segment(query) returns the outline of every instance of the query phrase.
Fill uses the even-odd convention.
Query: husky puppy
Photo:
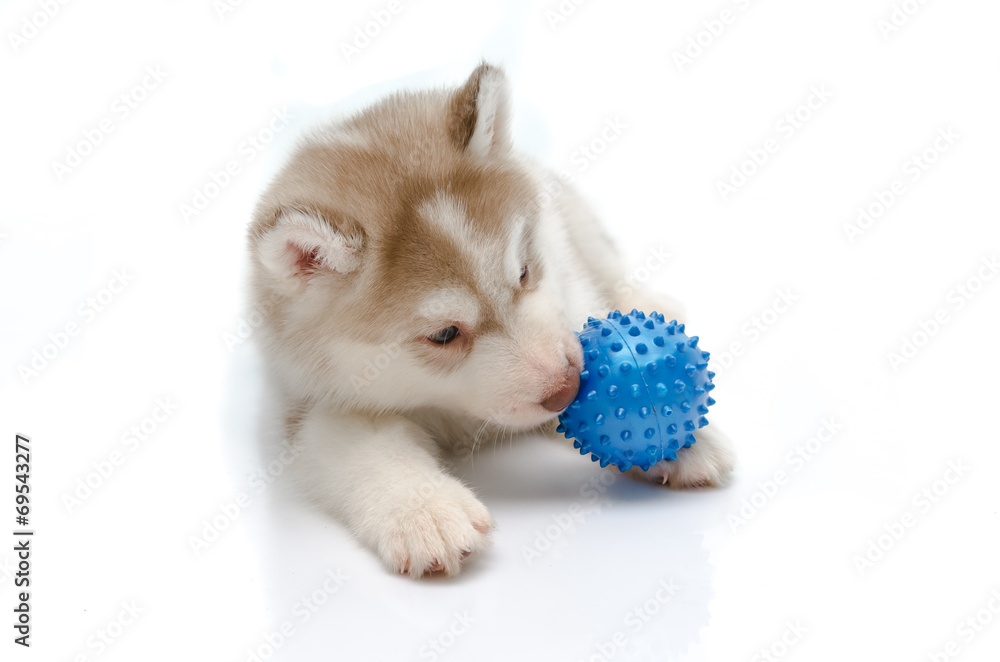
[[[308,494],[340,519],[394,571],[417,577],[430,572],[457,574],[465,557],[488,546],[493,519],[471,489],[447,472],[440,455],[447,449],[471,449],[504,433],[554,428],[554,418],[573,400],[578,389],[583,353],[574,333],[588,318],[616,308],[662,312],[669,319],[683,316],[673,300],[616,287],[626,274],[610,240],[574,190],[511,148],[509,91],[503,70],[483,62],[458,89],[398,93],[349,118],[321,127],[305,137],[259,201],[250,232],[253,300],[264,319],[258,333],[264,355],[287,400],[288,432],[299,451],[295,467]],[[712,426],[697,431],[698,442],[673,461],[629,472],[633,477],[681,488],[723,484],[732,469],[733,456],[728,440]]]

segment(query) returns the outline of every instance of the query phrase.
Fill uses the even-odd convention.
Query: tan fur
[[[450,100],[445,91],[398,94],[346,122],[338,133],[353,137],[339,142],[336,135],[322,143],[307,141],[290,158],[296,167],[283,170],[262,197],[255,212],[251,232],[251,247],[275,222],[283,209],[313,211],[340,232],[361,238],[368,259],[378,262],[378,279],[364,283],[365,298],[358,313],[404,316],[414,293],[451,282],[476,290],[476,283],[468,277],[473,271],[451,238],[419,218],[418,207],[440,191],[445,191],[463,204],[479,232],[501,236],[508,228],[504,221],[514,212],[533,218],[539,212],[535,186],[522,171],[502,161],[470,163],[462,151],[469,138],[453,135],[456,124],[469,125],[475,122],[475,107],[453,101],[477,86],[467,86]],[[483,323],[486,330],[495,329],[500,319],[485,293],[478,293],[488,310]],[[372,334],[369,325],[357,324],[343,329],[371,340],[385,339],[385,334]],[[257,279],[258,296],[266,296],[266,284]]]

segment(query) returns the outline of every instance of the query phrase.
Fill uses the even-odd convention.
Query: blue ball
[[[590,318],[578,336],[584,351],[584,368],[580,376],[580,387],[576,400],[560,415],[558,431],[575,440],[573,445],[603,467],[614,463],[622,472],[636,466],[644,470],[662,460],[677,460],[677,451],[696,442],[694,431],[709,424],[706,415],[715,401],[710,395],[714,373],[707,370],[709,353],[698,348],[698,337],[684,334],[684,325],[674,321],[666,322],[663,315],[654,312],[648,315],[633,309],[632,314],[610,313],[607,319]]]

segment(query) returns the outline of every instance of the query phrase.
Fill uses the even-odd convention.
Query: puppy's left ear
[[[448,131],[452,140],[459,148],[476,157],[486,157],[506,154],[510,149],[510,97],[508,83],[502,68],[484,62],[477,67],[464,85],[451,98],[448,121]]]
[[[345,221],[338,222],[329,215],[298,209],[280,208],[272,212],[262,212],[263,217],[270,220],[258,223],[258,228],[253,235],[256,255],[260,262],[275,279],[278,284],[290,292],[300,291],[310,280],[322,274],[346,276],[356,271],[361,263],[364,238],[359,230],[349,230]]]

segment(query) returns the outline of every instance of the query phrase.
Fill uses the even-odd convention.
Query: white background
[[[985,0],[915,3],[891,33],[892,1],[663,3],[590,0],[555,20],[558,2],[405,2],[358,54],[342,51],[387,3],[247,2],[228,12],[209,1],[68,3],[46,20],[38,2],[0,3],[3,156],[0,160],[0,264],[2,335],[0,530],[6,541],[13,524],[13,440],[16,431],[32,437],[32,649],[13,645],[12,541],[0,544],[3,659],[244,661],[290,622],[271,660],[755,660],[762,650],[786,660],[996,660],[1000,644],[1000,606],[998,496],[997,376],[1000,279],[982,264],[1000,251],[997,198],[999,5]],[[688,324],[719,365],[713,423],[729,431],[740,453],[735,480],[729,489],[679,493],[617,479],[594,501],[583,487],[602,473],[567,445],[539,439],[485,451],[460,470],[499,521],[494,546],[457,579],[415,581],[391,575],[336,522],[296,504],[279,484],[258,491],[249,477],[273,460],[274,416],[245,319],[245,229],[255,198],[297,134],[316,119],[354,108],[392,89],[459,84],[483,56],[506,66],[512,86],[519,147],[570,175],[613,229],[633,272],[688,303]],[[181,212],[230,160],[241,170],[187,223]],[[111,129],[68,175],[55,169],[104,119]],[[138,444],[122,440],[155,411],[158,398],[177,408]],[[245,147],[285,107],[294,119],[259,150]],[[879,217],[849,238],[859,207],[874,206]],[[718,190],[741,165],[754,173],[733,193]],[[191,547],[214,521],[226,527],[205,550]],[[148,86],[124,118],[120,99],[145,80]],[[600,144],[601,128],[615,119],[626,126],[612,143]],[[557,526],[575,502],[588,514],[565,531]],[[660,246],[672,256],[649,275],[642,266]],[[813,440],[825,418],[841,426],[826,444]],[[129,284],[107,302],[109,281],[123,269]],[[769,141],[773,151],[761,166],[745,162]],[[897,181],[898,195],[881,211],[877,199]],[[905,337],[921,346],[894,366]],[[790,308],[771,308],[780,290],[796,299]],[[242,493],[244,506],[231,522],[223,514]],[[87,299],[104,296],[101,312],[86,313]],[[132,600],[141,613],[115,624]],[[72,323],[78,333],[46,349]],[[341,586],[324,582],[328,570],[344,575]],[[721,366],[733,342],[742,352]],[[806,446],[807,463],[788,458]],[[325,603],[303,613],[303,599]],[[165,73],[155,86],[147,66]],[[948,321],[928,326],[939,309]]]

